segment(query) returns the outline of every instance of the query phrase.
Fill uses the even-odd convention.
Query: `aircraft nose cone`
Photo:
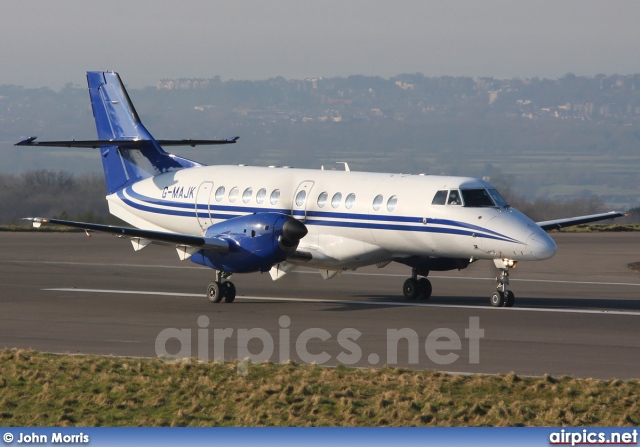
[[[289,218],[283,225],[282,236],[282,242],[284,246],[288,247],[292,247],[296,246],[299,242],[308,232],[306,226],[301,222],[293,218]]]
[[[529,249],[533,257],[539,260],[547,259],[552,257],[556,254],[557,247],[554,240],[550,236],[545,233],[533,233],[529,239],[527,243]]]

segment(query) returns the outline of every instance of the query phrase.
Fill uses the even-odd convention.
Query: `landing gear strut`
[[[230,281],[223,281],[223,279],[231,277],[230,273],[222,271],[216,271],[216,279],[214,282],[210,283],[207,289],[207,296],[209,301],[213,303],[219,303],[224,298],[225,303],[229,303],[233,302],[236,296],[236,289],[234,284]]]
[[[432,286],[430,281],[426,277],[429,272],[427,271],[420,271],[416,268],[412,268],[412,276],[405,281],[403,285],[403,294],[405,298],[409,300],[422,299],[426,300],[430,298],[432,291]],[[418,275],[425,276],[419,279],[417,277]]]
[[[497,268],[500,269],[500,275],[496,279],[497,284],[496,291],[491,295],[490,300],[491,305],[495,307],[512,307],[515,301],[515,297],[512,291],[507,289],[509,282],[509,268],[516,268],[517,261],[506,259],[494,259],[494,262]]]

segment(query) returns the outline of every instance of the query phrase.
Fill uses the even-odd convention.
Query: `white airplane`
[[[109,212],[137,228],[121,227],[37,217],[28,219],[38,228],[43,222],[109,233],[130,238],[135,250],[140,250],[153,243],[175,246],[179,257],[215,269],[215,280],[208,286],[207,295],[210,302],[234,302],[236,287],[228,279],[233,273],[268,272],[275,281],[298,266],[307,266],[318,270],[326,280],[344,271],[370,265],[385,266],[392,261],[411,267],[411,276],[403,283],[403,294],[407,299],[430,298],[432,290],[428,272],[461,269],[478,260],[492,260],[500,272],[490,304],[497,307],[514,305],[514,294],[509,288],[509,272],[518,261],[543,260],[555,255],[556,245],[545,230],[618,217],[624,214],[614,212],[536,223],[506,203],[495,188],[484,180],[462,177],[355,172],[347,169],[340,171],[244,166],[208,166],[165,152],[162,146],[236,143],[238,137],[222,140],[155,140],[142,124],[118,74],[114,72],[87,72],[88,85],[99,140],[35,142],[36,136],[21,141],[18,146],[54,146],[96,148],[100,150],[105,175]]]

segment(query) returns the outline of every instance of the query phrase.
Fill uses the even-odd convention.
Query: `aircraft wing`
[[[538,222],[537,223],[543,230],[547,231],[555,229],[559,229],[571,226],[594,222],[604,220],[606,220],[618,217],[623,217],[627,215],[626,213],[616,212],[612,211],[612,212],[603,213],[583,216],[561,219]]]
[[[138,242],[145,241],[137,246],[142,248],[152,242],[164,244],[174,244],[180,246],[185,246],[206,249],[221,252],[227,252],[229,249],[229,242],[221,238],[208,238],[192,235],[146,230],[135,228],[114,226],[47,218],[31,217],[22,219],[32,222],[34,227],[38,228],[45,223],[53,224],[83,229],[86,231],[96,231],[108,233],[122,237],[129,237],[133,239],[138,239]]]

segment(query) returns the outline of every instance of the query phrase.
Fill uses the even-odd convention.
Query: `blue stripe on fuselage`
[[[404,216],[379,216],[349,213],[313,211],[307,211],[305,225],[310,225],[398,231],[408,231],[447,234],[470,236],[519,243],[523,243],[491,230],[467,223],[444,219],[427,218],[425,224],[422,217]],[[134,191],[131,186],[117,192],[118,197],[127,205],[135,209],[156,214],[196,218],[196,204],[170,201],[144,196]],[[209,211],[211,218],[224,220],[252,213],[270,212],[290,214],[291,210],[279,208],[275,209],[255,207],[239,206],[209,205],[209,210],[206,204],[197,204],[198,211]],[[301,210],[294,210],[293,215],[303,216],[305,212]],[[125,196],[125,192],[130,197],[145,204],[137,203]],[[405,225],[401,223],[412,224],[422,224],[425,226]],[[455,228],[438,227],[433,225],[444,225]],[[180,208],[178,210],[163,207]],[[387,223],[380,222],[392,222],[397,224]]]

